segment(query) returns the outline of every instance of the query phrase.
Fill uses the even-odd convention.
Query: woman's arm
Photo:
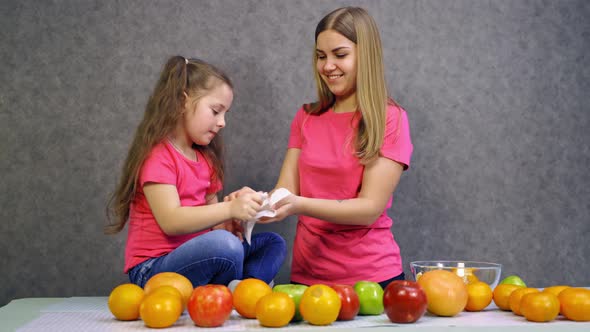
[[[147,200],[154,216],[159,225],[167,235],[179,235],[197,232],[206,229],[230,219],[246,220],[254,217],[260,209],[261,200],[260,195],[253,193],[245,194],[230,202],[217,202],[217,197],[207,196],[207,205],[197,206],[181,206],[178,194],[177,189],[174,185],[154,183],[146,183],[143,188]]]
[[[275,190],[279,188],[284,188],[288,190],[295,195],[299,195],[299,182],[298,165],[298,161],[301,150],[294,148],[289,148],[285,156],[280,172],[279,178],[275,187]]]
[[[367,165],[364,170],[361,190],[357,198],[342,200],[314,199],[294,195],[287,197],[276,204],[277,216],[269,221],[280,220],[291,214],[300,214],[324,220],[338,224],[361,225],[370,225],[379,217],[385,208],[388,201],[399,182],[404,167],[399,163],[383,157],[379,158]]]

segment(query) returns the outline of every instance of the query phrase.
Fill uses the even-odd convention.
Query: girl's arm
[[[338,224],[361,225],[370,225],[379,217],[385,208],[388,201],[399,182],[404,167],[399,163],[383,157],[379,158],[367,165],[364,170],[361,190],[357,198],[342,200],[314,199],[292,195],[283,199],[275,205],[277,216],[266,221],[270,222],[282,219],[291,214],[300,214],[324,220]],[[280,173],[282,178],[285,165]],[[281,178],[277,187],[281,185]]]
[[[143,188],[144,193],[154,216],[159,225],[167,235],[179,235],[197,232],[211,227],[230,219],[247,220],[255,216],[260,209],[261,205],[260,195],[251,193],[245,194],[230,202],[217,202],[216,196],[213,202],[211,195],[207,196],[208,204],[200,206],[181,206],[178,194],[177,189],[174,185],[154,183],[146,183]]]
[[[227,220],[222,223],[216,225],[211,228],[215,229],[219,229],[226,230],[230,232],[236,236],[241,241],[243,241],[243,234],[244,230],[241,221],[233,219]],[[207,196],[206,198],[207,204],[215,204],[219,202],[216,192]]]

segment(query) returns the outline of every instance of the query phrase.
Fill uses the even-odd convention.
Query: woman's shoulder
[[[311,112],[313,103],[305,103],[307,104],[302,104],[298,109],[294,117],[296,119],[302,119]]]
[[[396,114],[404,113],[406,112],[404,108],[398,103],[392,100],[390,100],[389,102],[388,100],[386,111],[387,109],[387,114],[391,114],[389,113]]]
[[[397,122],[400,118],[403,120],[407,120],[407,114],[405,110],[402,106],[395,102],[391,101],[392,102],[388,102],[386,110],[386,116],[387,122],[395,121]]]

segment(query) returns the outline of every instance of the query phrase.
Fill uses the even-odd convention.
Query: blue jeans
[[[257,278],[269,283],[279,271],[286,255],[286,244],[284,239],[276,233],[261,233],[252,235],[250,246],[245,240],[242,242],[230,232],[223,230],[214,230],[189,240],[168,254],[160,257],[148,259],[132,268],[128,274],[131,282],[143,287],[150,277],[161,272],[176,272],[185,276],[191,281],[194,287],[207,284],[221,284],[226,285],[234,279]]]

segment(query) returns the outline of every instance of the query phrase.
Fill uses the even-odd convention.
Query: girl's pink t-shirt
[[[153,214],[143,191],[143,186],[148,183],[170,184],[176,186],[179,195],[181,206],[198,206],[206,204],[206,196],[217,192],[222,189],[221,181],[214,181],[212,176],[214,172],[203,154],[196,150],[198,161],[193,161],[185,157],[180,153],[166,140],[155,147],[145,161],[140,171],[137,191],[130,207],[130,212],[127,241],[125,253],[125,263],[124,272],[126,273],[134,266],[148,259],[161,256],[169,253],[185,242],[199,235],[206,233],[209,229],[190,234],[175,236],[166,235],[159,226]]]
[[[330,283],[354,284],[358,280],[381,282],[399,275],[403,270],[400,250],[391,232],[392,220],[385,211],[391,207],[391,197],[385,209],[375,222],[368,226],[340,225],[303,215],[299,216],[293,248],[293,255],[291,271],[291,280],[302,284]],[[364,167],[353,153],[355,129],[358,125],[360,113],[335,113],[331,109],[320,115],[310,115],[300,108],[292,123],[288,147],[301,149],[298,164],[300,195],[304,197],[326,199],[349,199],[357,197],[361,189]],[[406,112],[398,106],[389,105],[387,109],[386,126],[384,140],[381,150],[381,156],[403,164],[405,169],[409,168],[413,147],[410,136],[410,130]]]

